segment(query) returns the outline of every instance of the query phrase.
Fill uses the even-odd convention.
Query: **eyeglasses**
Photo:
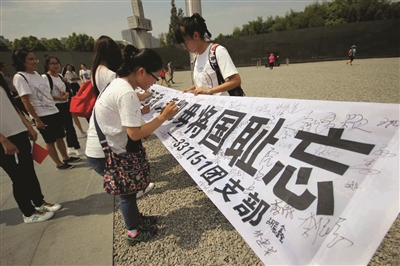
[[[182,43],[180,43],[183,48],[186,49],[187,49],[187,43],[191,40],[189,39],[182,39],[185,41]]]
[[[39,62],[39,59],[32,57],[30,58],[26,58],[26,60],[34,61]]]
[[[158,78],[153,74],[149,71],[147,73],[153,77],[158,83],[159,79],[160,78]]]
[[[49,63],[49,65],[54,65],[55,66],[61,64],[57,62],[53,63]]]

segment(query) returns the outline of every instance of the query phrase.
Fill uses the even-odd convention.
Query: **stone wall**
[[[227,48],[236,66],[247,66],[256,65],[256,58],[265,58],[261,60],[262,65],[267,63],[267,58],[271,52],[275,53],[279,53],[280,58],[279,63],[285,63],[287,57],[290,63],[311,62],[325,60],[330,60],[347,59],[347,53],[351,45],[355,44],[357,48],[356,58],[400,57],[400,19],[394,20],[387,20],[345,24],[341,25],[320,27],[250,36],[220,40],[219,43]],[[176,70],[186,69],[190,69],[190,61],[189,53],[178,45],[175,47],[164,47],[155,49],[161,56],[166,65],[169,59],[173,60],[173,64]],[[75,66],[79,71],[81,62],[85,62],[89,69],[92,64],[93,53],[65,52],[45,52],[57,56],[63,64],[69,63]],[[0,56],[0,60],[7,63],[11,66],[11,52],[1,52]],[[44,69],[43,64],[43,52],[36,52],[36,56],[41,60],[38,71],[42,73]],[[9,69],[13,71],[13,67]],[[212,32],[212,26],[210,28]]]

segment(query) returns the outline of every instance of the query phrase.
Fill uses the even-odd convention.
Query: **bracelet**
[[[211,95],[213,95],[212,88],[210,89],[208,94]]]

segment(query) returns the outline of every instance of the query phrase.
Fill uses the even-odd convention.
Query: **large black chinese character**
[[[214,167],[209,169],[202,174],[201,175],[208,183],[208,185],[210,185],[215,182],[223,178],[228,175],[228,172],[224,170],[224,169],[217,165],[217,166]]]
[[[267,185],[274,179],[284,167],[285,169],[273,189],[275,195],[297,210],[305,210],[312,204],[316,197],[307,189],[299,196],[287,189],[286,186],[296,170],[296,168],[290,165],[285,167],[280,161],[278,161],[274,166],[263,178],[264,183]],[[327,182],[318,182],[318,195],[317,214],[333,215],[334,209],[333,182],[329,181]],[[307,168],[301,167],[298,172],[297,176],[296,185],[307,185],[311,174],[312,168]]]
[[[234,207],[233,209],[237,211],[241,217],[246,216],[248,216],[242,219],[243,222],[247,222],[250,221],[249,223],[254,226],[258,225],[261,221],[263,216],[270,206],[270,205],[265,202],[264,200],[259,201],[261,200],[258,198],[258,193],[257,192],[253,193],[248,193],[249,198],[242,200],[243,204],[240,204]],[[253,220],[252,219],[257,216],[257,218]]]
[[[195,116],[197,111],[201,106],[202,105],[197,104],[193,104],[192,106],[182,112],[184,113],[180,115],[181,116],[172,122],[176,124],[177,124],[176,127],[180,127],[187,124],[191,118]],[[182,108],[180,107],[179,107],[180,109]],[[187,103],[186,100],[185,102]]]
[[[344,129],[330,128],[327,136],[320,135],[308,132],[300,131],[296,134],[295,138],[302,139],[301,143],[294,149],[290,156],[291,157],[326,170],[337,174],[342,175],[346,172],[350,165],[347,165],[340,163],[314,155],[305,152],[306,148],[312,143],[317,143],[323,145],[334,147],[359,153],[368,155],[371,152],[375,145],[368,144],[346,140],[342,140],[341,137]]]
[[[203,130],[207,128],[207,124],[211,116],[212,117],[216,112],[217,114],[217,110],[214,109],[214,106],[208,106],[207,108],[202,110],[199,116],[198,120],[192,123],[187,126],[188,129],[185,132],[186,135],[190,130],[192,134],[190,137],[190,138],[194,138]]]
[[[243,113],[229,110],[225,110],[221,115],[214,123],[209,131],[205,136],[198,144],[203,144],[212,150],[214,155],[218,153],[222,146],[224,142],[233,131],[240,122],[245,116],[247,114]]]
[[[225,187],[221,190],[217,188],[214,188],[214,191],[218,192],[222,194],[223,194],[224,201],[227,202],[231,200],[228,197],[229,194],[237,194],[236,188],[241,189],[239,190],[244,191],[244,189],[240,184],[241,181],[239,180],[236,181],[231,178],[229,180],[230,183],[225,184]]]
[[[258,131],[262,125],[266,125],[269,121],[269,119],[260,117],[254,117],[254,116],[250,118],[249,124],[246,127],[241,133],[235,140],[230,147],[226,149],[225,155],[233,156],[229,164],[231,167],[236,161],[235,165],[253,177],[256,173],[257,169],[251,166],[257,157],[264,148],[268,144],[274,145],[278,140],[274,135],[279,131],[285,120],[283,119],[279,119],[270,134],[262,141],[261,141],[268,132],[268,130],[263,130],[252,142],[248,147],[244,153],[243,153],[245,145],[249,142]],[[236,162],[237,158],[242,155],[242,157]],[[248,161],[246,161],[250,153],[251,155]]]

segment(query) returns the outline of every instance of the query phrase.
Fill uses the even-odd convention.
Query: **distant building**
[[[39,41],[47,41],[48,39],[43,37],[39,39],[41,40]]]
[[[67,38],[66,37],[62,37],[59,39],[61,44],[66,44],[67,40]]]
[[[4,36],[0,35],[0,40],[4,43],[8,45],[9,43],[9,39],[4,38]]]

